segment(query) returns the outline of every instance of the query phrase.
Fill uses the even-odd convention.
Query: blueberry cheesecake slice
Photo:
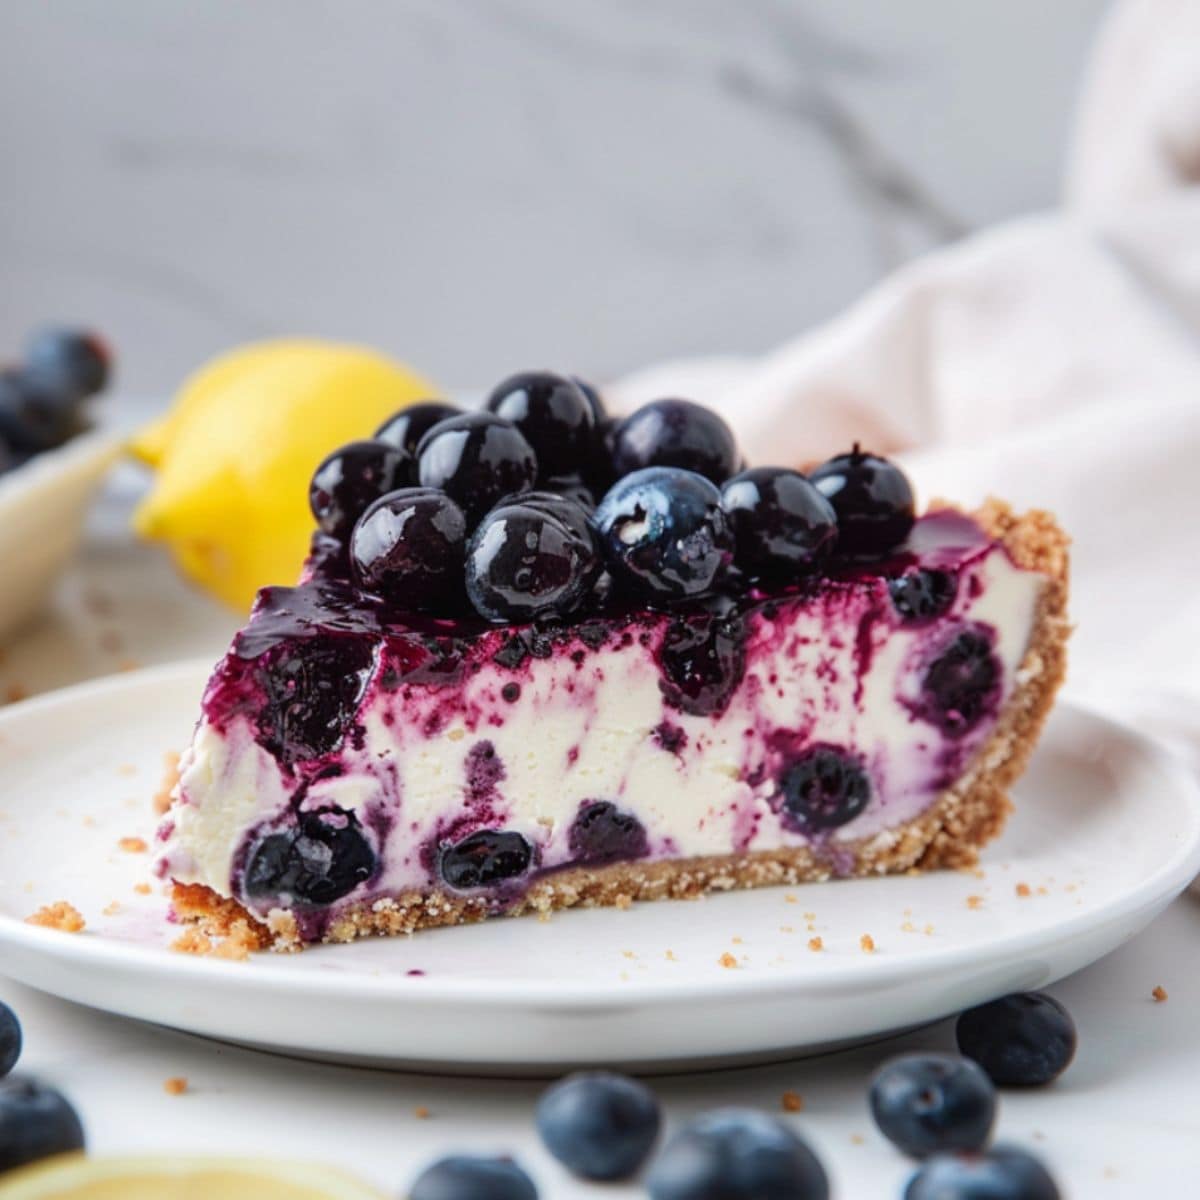
[[[216,932],[236,919],[265,947],[287,949],[523,913],[968,864],[1005,823],[1008,788],[1024,767],[1065,671],[1067,540],[1047,513],[1016,514],[997,500],[970,514],[937,503],[917,517],[909,481],[895,465],[857,447],[809,472],[742,465],[731,433],[714,414],[680,400],[659,401],[613,423],[595,391],[573,378],[538,371],[506,379],[479,413],[430,404],[396,417],[371,438],[334,451],[313,476],[314,550],[296,587],[268,587],[212,676],[160,837],[159,873],[172,881],[176,917]]]

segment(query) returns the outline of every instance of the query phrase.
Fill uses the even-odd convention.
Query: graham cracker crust
[[[985,844],[1000,833],[1012,807],[1007,790],[1024,771],[1066,672],[1066,645],[1071,629],[1067,614],[1069,582],[1068,538],[1049,513],[1036,510],[1018,515],[1003,501],[991,498],[972,516],[989,535],[1002,543],[1016,565],[1046,576],[1029,645],[1017,672],[1017,686],[990,738],[961,777],[920,817],[904,825],[838,847],[838,870],[821,851],[802,847],[688,859],[563,869],[537,880],[503,915],[547,914],[576,906],[625,908],[637,901],[698,898],[706,893],[945,868],[971,867]],[[330,924],[322,940],[338,944],[369,936],[393,936],[430,928],[476,922],[494,914],[486,900],[433,889],[376,899],[343,911]],[[303,946],[292,914],[276,909],[262,922],[237,902],[200,885],[174,885],[175,913],[215,940],[238,935],[258,947],[290,952]],[[937,501],[933,510],[954,507]]]

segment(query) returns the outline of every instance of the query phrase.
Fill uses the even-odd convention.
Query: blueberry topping
[[[0,1001],[0,1080],[9,1074],[18,1060],[22,1047],[22,1032],[20,1024],[13,1010]]]
[[[829,1182],[823,1167],[805,1141],[780,1120],[756,1111],[732,1108],[713,1111],[691,1121],[670,1139],[650,1170],[647,1186],[651,1200],[828,1200]]]
[[[574,380],[549,372],[521,372],[508,378],[496,387],[487,400],[486,409],[512,422],[521,432],[534,450],[542,478],[578,470],[585,461],[593,443],[596,423],[592,403]]]
[[[716,486],[695,472],[667,467],[654,467],[634,472],[619,480],[603,498],[594,516],[605,557],[614,575],[636,596],[671,601],[698,596],[711,590],[732,560],[733,540]]]
[[[350,557],[357,580],[365,589],[381,593],[402,609],[427,610],[439,606],[461,589],[466,538],[466,520],[460,508],[442,492],[426,488],[411,488],[394,491],[374,502],[355,525],[350,544]]]
[[[716,613],[700,612],[672,622],[665,630],[659,652],[659,662],[662,672],[660,688],[669,705],[691,715],[709,716],[723,711],[743,676],[745,663],[745,631],[743,622],[735,615],[723,616]]]
[[[664,399],[647,404],[619,423],[613,434],[613,463],[619,477],[649,467],[675,467],[697,473],[720,485],[739,469],[739,455],[735,438],[726,423],[714,412],[690,401],[675,399]]]
[[[609,801],[590,801],[582,805],[569,831],[568,842],[573,861],[595,865],[619,861],[629,861],[644,857],[649,851],[647,834],[640,821],[633,815],[622,811]]]
[[[889,1060],[875,1074],[870,1085],[870,1107],[880,1131],[903,1152],[919,1159],[943,1151],[978,1151],[988,1142],[996,1114],[996,1089],[981,1068],[971,1060],[948,1054],[908,1054]]]
[[[427,401],[411,405],[399,411],[382,424],[376,432],[374,438],[405,451],[415,459],[419,443],[430,428],[442,421],[460,415],[462,410],[453,405],[438,401]]]
[[[522,835],[510,831],[481,830],[442,850],[440,861],[441,874],[447,885],[459,891],[497,884],[524,874],[530,867],[533,856],[532,847]]]
[[[578,376],[573,375],[569,378],[584,395],[591,409],[596,429],[600,429],[608,419],[608,414],[599,390],[594,385]]]
[[[1053,1179],[1041,1162],[1026,1152],[1015,1147],[998,1146],[980,1154],[940,1154],[930,1158],[911,1179],[904,1193],[905,1200],[1060,1200],[1060,1193]]]
[[[53,382],[24,369],[10,368],[0,371],[0,441],[18,456],[27,456],[55,448],[63,444],[82,428],[75,397],[56,388]]]
[[[860,451],[856,445],[852,452],[834,457],[811,472],[808,478],[829,500],[837,516],[839,528],[838,551],[846,555],[868,557],[886,554],[906,539],[914,523],[914,499],[910,484],[902,471],[885,458]]]
[[[590,513],[596,507],[595,494],[590,485],[578,474],[568,474],[548,477],[540,484],[545,490],[572,500],[586,512]]]
[[[964,735],[994,708],[998,696],[1001,667],[992,651],[992,637],[982,630],[969,630],[958,635],[947,649],[930,666],[924,679],[920,715],[953,738]]]
[[[61,1093],[30,1078],[14,1076],[0,1082],[0,1176],[9,1171],[53,1156],[83,1149],[85,1142],[84,1132],[76,1111]]]
[[[581,508],[573,500],[549,493],[537,492],[510,498],[491,510],[477,527],[466,549],[466,587],[473,605],[484,618],[496,622],[524,622],[548,615],[563,616],[575,611],[587,597],[602,565],[594,535]]]
[[[1074,1057],[1077,1041],[1075,1024],[1066,1009],[1058,1000],[1044,993],[1015,993],[968,1010],[958,1018],[956,1036],[960,1052],[980,1065],[993,1082],[1000,1086],[1038,1086],[1050,1083],[1065,1071]]]
[[[382,441],[361,441],[342,446],[331,454],[319,465],[312,478],[309,496],[311,509],[320,527],[328,534],[344,539],[348,538],[354,525],[369,505],[383,495],[412,483],[413,459],[408,453]]]
[[[511,1159],[459,1155],[444,1158],[432,1164],[419,1175],[406,1194],[409,1200],[537,1200],[537,1190],[529,1176]]]
[[[266,836],[254,847],[247,864],[244,883],[246,894],[253,899],[296,901],[311,905],[326,906],[344,897],[373,875],[376,865],[375,855],[362,832],[355,814],[339,809],[327,809],[316,812],[300,813],[296,828]]]
[[[658,1102],[650,1088],[632,1078],[608,1072],[590,1072],[573,1075],[550,1087],[539,1100],[536,1113],[537,1130],[548,1151],[574,1175],[591,1180],[610,1181],[630,1179],[644,1163],[658,1137],[661,1121]]]
[[[735,538],[737,565],[751,574],[791,576],[814,570],[828,558],[837,539],[836,517],[828,500],[800,473],[782,468],[763,467],[744,470],[726,482],[722,490],[722,502]]]
[[[512,423],[492,413],[469,412],[438,422],[426,432],[418,446],[418,476],[422,486],[442,489],[458,502],[471,526],[501,498],[532,489],[537,476],[538,465],[536,456],[528,441]]]
[[[802,832],[819,832],[838,828],[861,814],[869,803],[872,792],[870,778],[860,760],[837,747],[815,744],[787,765],[780,778],[782,808],[793,826]]]
[[[957,581],[953,574],[938,569],[915,568],[887,582],[894,608],[905,621],[913,622],[933,619],[944,614],[953,604],[957,590]]]
[[[112,360],[111,350],[99,336],[87,330],[68,328],[48,328],[37,331],[29,340],[25,350],[25,360],[30,371],[53,382],[60,391],[80,397],[89,397],[102,391],[108,383]]]

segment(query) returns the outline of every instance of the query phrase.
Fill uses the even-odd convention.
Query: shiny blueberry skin
[[[663,399],[645,405],[620,422],[613,434],[613,465],[619,477],[649,467],[675,467],[695,472],[720,485],[739,470],[739,454],[734,436],[726,423],[714,412],[690,401],[675,399]]]
[[[973,1061],[951,1054],[908,1054],[889,1060],[875,1073],[870,1086],[870,1104],[873,1117],[882,1133],[906,1154],[920,1159],[941,1151],[977,1151],[987,1144],[994,1122],[996,1110],[996,1090],[982,1069]]]
[[[835,746],[816,745],[809,748],[786,766],[779,780],[783,811],[790,824],[804,832],[820,832],[840,827],[861,814],[870,802],[871,794],[870,778],[860,760]]]
[[[695,472],[669,467],[650,467],[621,478],[604,497],[593,516],[604,554],[612,573],[637,597],[669,602],[699,596],[711,590],[733,558],[733,537],[720,504],[720,493],[714,484]]]
[[[807,1144],[782,1121],[757,1111],[733,1108],[713,1111],[691,1121],[670,1139],[648,1172],[647,1187],[651,1200],[827,1200],[830,1192],[826,1172]]]
[[[461,590],[466,539],[466,520],[461,510],[445,493],[427,488],[407,488],[383,496],[369,507],[354,527],[350,545],[350,561],[360,586],[385,596],[401,609],[426,610],[436,607]]]
[[[481,830],[444,849],[440,857],[440,872],[446,883],[457,890],[465,890],[497,884],[524,874],[530,867],[533,857],[532,848],[522,835],[509,831]]]
[[[578,376],[572,375],[570,379],[584,395],[592,411],[595,427],[599,430],[608,419],[608,414],[602,397],[598,389],[594,385]]]
[[[634,860],[645,856],[650,851],[647,834],[640,821],[633,815],[622,811],[609,801],[589,801],[582,805],[569,831],[568,842],[573,862],[596,864]]]
[[[859,451],[857,447],[852,452],[834,457],[811,472],[808,478],[830,502],[837,516],[839,530],[838,553],[859,557],[872,557],[886,554],[905,540],[915,521],[914,497],[909,482],[901,470],[885,458]]]
[[[592,404],[574,380],[546,371],[531,371],[513,375],[497,386],[488,397],[485,408],[515,425],[534,449],[542,478],[580,470],[592,448],[596,427]]]
[[[20,1024],[13,1010],[0,1001],[0,1080],[8,1075],[18,1061],[22,1047],[22,1032]]]
[[[540,491],[515,496],[492,509],[478,525],[467,546],[465,576],[468,595],[477,612],[486,619],[498,623],[530,621],[545,615],[564,616],[574,611],[588,596],[603,563],[584,509],[566,497]]]
[[[993,636],[984,626],[978,626],[958,634],[943,653],[932,662],[923,680],[919,714],[952,738],[962,737],[995,708],[999,693],[1002,669],[993,652]]]
[[[407,1193],[408,1200],[537,1200],[537,1189],[528,1175],[512,1159],[457,1155],[441,1159],[424,1170],[413,1183]]]
[[[83,1149],[85,1142],[84,1132],[76,1111],[61,1093],[28,1077],[12,1076],[0,1082],[0,1178],[8,1171],[56,1155]]]
[[[662,673],[659,683],[660,689],[669,705],[691,715],[710,716],[723,711],[744,675],[745,661],[745,624],[736,614],[701,611],[673,621],[665,631],[657,654]]]
[[[297,828],[265,837],[254,847],[247,864],[244,883],[246,894],[256,900],[292,899],[308,905],[326,906],[345,896],[371,877],[376,868],[376,859],[353,814],[338,809],[299,814]]]
[[[983,1153],[938,1154],[927,1160],[909,1182],[904,1193],[905,1200],[1060,1200],[1060,1193],[1053,1179],[1041,1162],[1023,1150],[1007,1146],[997,1146]]]
[[[540,487],[547,491],[574,501],[587,513],[593,512],[596,506],[595,493],[589,483],[576,473],[549,477],[541,482]]]
[[[968,1010],[959,1017],[956,1027],[956,1037],[960,1053],[977,1062],[997,1086],[1042,1086],[1058,1078],[1072,1062],[1077,1046],[1076,1026],[1061,1002],[1046,994],[1033,992],[1012,994]]]
[[[463,411],[454,405],[439,401],[426,401],[411,405],[399,411],[382,424],[374,435],[375,439],[404,450],[415,458],[419,443],[430,428],[442,421],[460,415]]]
[[[836,516],[828,500],[800,473],[783,468],[761,467],[742,471],[727,481],[722,488],[722,502],[735,538],[737,564],[742,570],[754,575],[791,576],[816,570],[829,556],[837,540]]]
[[[942,615],[950,609],[956,597],[958,582],[952,573],[935,569],[915,568],[887,582],[893,606],[904,621],[910,623],[931,620]]]
[[[366,440],[344,445],[325,458],[314,473],[310,487],[310,507],[321,529],[328,534],[348,540],[354,525],[368,507],[381,496],[411,484],[414,468],[412,455],[382,441]]]
[[[25,347],[25,362],[31,371],[54,381],[62,390],[81,397],[89,397],[103,390],[108,382],[111,370],[112,356],[109,347],[98,335],[84,329],[66,328],[45,328],[32,335]]]
[[[66,442],[83,427],[77,408],[77,397],[55,387],[54,381],[22,368],[0,369],[0,441],[18,456],[27,456],[55,448]]]
[[[418,446],[418,477],[422,486],[443,489],[458,503],[472,527],[500,498],[530,490],[534,485],[538,471],[537,457],[528,441],[512,423],[491,413],[470,412],[439,422],[427,431]]]
[[[574,1175],[590,1180],[609,1181],[629,1179],[641,1168],[657,1139],[661,1123],[659,1106],[653,1092],[639,1081],[610,1072],[590,1072],[573,1075],[550,1087],[538,1101],[535,1126],[548,1151]]]

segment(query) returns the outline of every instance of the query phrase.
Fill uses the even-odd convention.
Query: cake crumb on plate
[[[783,1092],[780,1102],[783,1111],[791,1113],[796,1113],[802,1111],[804,1107],[804,1102],[801,1096],[793,1090],[788,1090]]]
[[[738,961],[734,955],[727,951],[720,956],[718,962],[723,968],[732,969],[738,967]]]
[[[815,936],[809,939],[808,948],[811,951],[818,952],[823,950],[823,939],[819,936]]]
[[[1162,1003],[1168,1001],[1168,993],[1160,984],[1153,989],[1151,994],[1153,999],[1156,1003]]]
[[[86,922],[77,909],[68,902],[61,900],[42,907],[26,919],[26,923],[37,926],[55,929],[69,933],[78,933],[85,928]]]
[[[169,1078],[164,1081],[163,1088],[168,1095],[175,1096],[183,1095],[188,1089],[188,1081],[185,1077],[179,1076]]]
[[[102,909],[102,915],[107,916],[113,916],[121,911],[121,905],[119,901],[113,900]]]
[[[875,953],[876,947],[873,937],[869,934],[863,934],[860,939],[860,946],[863,952],[868,953]]]
[[[1027,898],[1032,895],[1032,891],[1029,885],[1023,882],[1016,883],[1015,891],[1017,896],[1023,898]]]
[[[118,845],[121,850],[128,853],[144,853],[148,850],[148,845],[144,838],[136,836],[127,836],[119,839]]]
[[[419,1105],[414,1108],[413,1113],[414,1117],[419,1120],[428,1120],[431,1115],[430,1111],[425,1105]]]
[[[164,758],[164,774],[158,790],[152,798],[153,811],[159,815],[164,814],[170,806],[172,793],[179,779],[179,767],[181,755],[177,752],[168,752]]]
[[[139,882],[133,886],[133,890],[136,894],[143,895],[148,895],[152,893],[152,888],[150,884],[145,882]]]
[[[982,908],[984,904],[984,897],[974,894],[968,896],[966,902],[968,908],[974,910]]]

